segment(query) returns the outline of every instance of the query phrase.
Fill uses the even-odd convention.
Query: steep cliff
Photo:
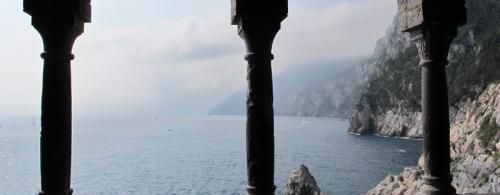
[[[378,51],[372,66],[368,68],[375,72],[366,84],[359,100],[350,116],[350,126],[348,131],[357,134],[378,134],[391,136],[410,137],[416,138],[421,136],[420,120],[421,116],[420,109],[420,69],[418,65],[419,60],[416,48],[410,41],[406,34],[402,33],[397,29],[398,18],[396,17],[392,26],[383,40],[382,49]],[[457,37],[450,47],[449,64],[447,68],[452,122],[462,120],[464,116],[464,110],[489,83],[500,79],[500,0],[467,0],[468,16],[467,25],[460,28]]]
[[[489,86],[466,110],[463,120],[453,125],[451,129],[451,145],[452,170],[453,179],[452,184],[460,194],[471,193],[500,193],[500,82]],[[366,194],[372,195],[401,194],[414,194],[419,191],[423,184],[422,177],[424,174],[422,167],[422,161],[419,161],[419,165],[407,168],[399,175],[389,175],[384,180]]]
[[[371,74],[373,74],[372,69],[368,67],[372,64],[366,63],[362,63],[356,66],[352,66],[341,74],[336,75],[315,84],[301,91],[293,96],[289,94],[282,95],[282,97],[293,97],[293,101],[287,103],[288,107],[283,114],[290,116],[303,116],[326,117],[331,117],[348,118],[349,115],[360,96],[363,88]],[[276,100],[277,103],[282,102],[282,98]]]

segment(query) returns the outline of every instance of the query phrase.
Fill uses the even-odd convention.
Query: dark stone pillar
[[[41,56],[44,60],[42,97],[42,108],[40,148],[41,166],[41,195],[69,195],[73,192],[70,186],[71,180],[71,79],[70,62],[73,58],[72,51],[73,44],[76,39],[83,31],[83,24],[90,21],[90,1],[80,0],[53,1],[33,0],[24,0],[24,11],[32,16],[32,24],[38,31],[43,39],[44,51]]]
[[[449,145],[450,139],[450,134],[448,98],[446,70],[448,49],[453,38],[453,30],[456,31],[456,27],[451,28],[445,27],[433,27],[424,30],[423,35],[415,39],[420,54],[422,71],[422,89],[421,93],[422,97],[422,122],[424,150],[423,152],[424,158],[424,166],[426,173],[424,177],[425,184],[422,190],[427,194],[456,194],[454,187],[451,184],[452,178],[450,172],[450,149]]]
[[[274,36],[278,29],[267,29],[259,28],[263,31],[241,31],[240,35],[246,40],[248,53],[245,58],[248,62],[248,75],[247,120],[246,131],[247,139],[246,143],[247,151],[248,190],[249,194],[274,194],[274,133],[273,108],[273,95],[272,82],[271,61],[274,57],[270,52],[270,47]],[[253,44],[259,45],[253,48]]]
[[[286,17],[287,11],[287,0],[283,1],[263,2],[246,0],[232,1],[233,13],[232,24],[238,25],[238,33],[246,43],[247,53],[245,58],[248,62],[248,74],[247,78],[249,87],[247,103],[247,171],[248,181],[247,192],[251,195],[274,195],[275,188],[274,183],[274,136],[273,93],[272,80],[271,61],[274,57],[271,53],[273,40],[280,28],[281,21]]]
[[[421,190],[422,194],[439,195],[452,195],[456,194],[455,188],[451,185],[452,177],[450,173],[450,133],[448,97],[446,71],[447,59],[450,45],[457,33],[457,27],[465,23],[465,9],[463,0],[444,0],[440,1],[432,0],[398,0],[400,15],[400,26],[403,31],[409,32],[412,39],[416,43],[420,58],[420,64],[422,68],[422,124],[424,144],[423,150],[425,175],[424,178],[424,185]]]

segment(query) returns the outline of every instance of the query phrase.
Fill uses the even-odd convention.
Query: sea
[[[234,195],[245,194],[246,181],[245,116],[169,116],[167,117],[124,117],[120,118],[74,117],[73,131],[72,180],[71,185],[76,195],[84,194],[93,195],[126,195],[130,194],[147,195],[202,195],[206,194],[223,195]],[[406,166],[415,165],[421,153],[422,142],[418,140],[372,136],[355,136],[347,133],[348,121],[334,118],[275,117],[275,176],[276,194],[283,194],[290,174],[302,164],[306,165],[315,178],[321,190],[330,195],[361,194],[372,188],[389,174],[399,174]],[[36,195],[40,189],[39,145],[40,125],[30,119],[22,120],[4,118],[0,123],[0,195]]]

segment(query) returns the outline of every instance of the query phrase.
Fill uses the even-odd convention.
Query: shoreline
[[[371,135],[374,136],[388,138],[393,138],[398,139],[413,140],[422,141],[423,139],[424,138],[419,138],[405,137],[395,136],[391,136],[376,134],[363,134],[363,135],[358,133],[348,132],[346,133],[357,136]]]

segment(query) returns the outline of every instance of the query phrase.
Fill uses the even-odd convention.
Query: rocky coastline
[[[500,83],[495,83],[490,85],[468,108],[465,113],[463,120],[459,121],[452,125],[451,130],[451,144],[452,172],[453,178],[452,184],[460,194],[475,193],[479,194],[488,193],[500,193]],[[417,193],[423,184],[422,178],[424,174],[422,156],[417,166],[406,167],[400,175],[389,175],[375,187],[366,193],[367,195],[398,194],[413,194]]]

